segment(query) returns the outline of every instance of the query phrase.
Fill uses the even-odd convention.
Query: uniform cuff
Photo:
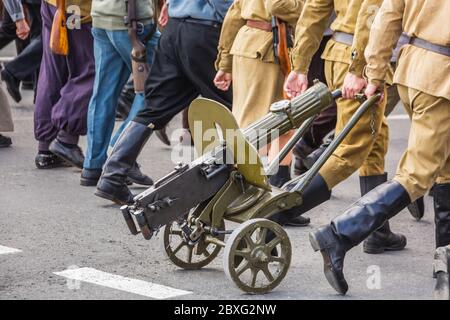
[[[12,13],[11,18],[13,22],[17,22],[17,21],[25,19],[25,17],[23,13],[22,12],[20,13],[13,14]]]
[[[304,74],[308,74],[310,62],[307,62],[304,58],[299,55],[293,54],[291,57],[292,70],[298,73]]]
[[[233,61],[232,55],[226,54],[220,54],[220,52],[216,61],[215,66],[217,71],[221,70],[227,73],[231,73],[232,71],[232,59]]]

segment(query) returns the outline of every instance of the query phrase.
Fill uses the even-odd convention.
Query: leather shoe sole
[[[97,196],[107,200],[109,200],[119,205],[125,205],[129,204],[127,201],[121,200],[108,193],[102,191],[98,189],[97,189],[94,194]]]

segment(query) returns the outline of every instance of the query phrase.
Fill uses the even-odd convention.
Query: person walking
[[[364,240],[413,201],[423,196],[436,181],[434,189],[434,199],[436,247],[442,247],[450,244],[450,71],[450,21],[447,16],[450,11],[450,1],[402,0],[385,0],[374,21],[365,55],[367,62],[366,73],[369,83],[365,91],[368,98],[384,89],[386,72],[395,46],[403,30],[410,38],[407,45],[402,48],[395,74],[394,81],[398,87],[400,97],[412,121],[407,148],[400,161],[394,179],[382,184],[365,195],[327,225],[311,233],[310,240],[314,250],[321,251],[324,261],[324,272],[329,283],[339,294],[345,294],[349,288],[343,272],[344,260],[347,252]]]
[[[35,137],[38,142],[38,152],[35,159],[37,169],[47,169],[56,167],[65,166],[67,162],[76,167],[82,169],[84,158],[82,150],[78,145],[79,136],[86,134],[88,105],[92,92],[95,70],[93,52],[93,41],[91,33],[91,20],[90,16],[91,0],[66,1],[66,7],[75,4],[79,5],[81,17],[73,17],[80,20],[80,28],[68,29],[69,52],[67,56],[58,55],[53,53],[50,48],[50,37],[52,30],[53,20],[57,9],[55,0],[42,1],[41,10],[43,25],[42,35],[43,45],[43,55],[38,83],[34,117],[34,125]],[[69,19],[74,13],[68,13]]]
[[[96,67],[94,87],[92,96],[90,100],[87,122],[88,127],[86,155],[80,180],[80,184],[84,186],[96,186],[102,172],[102,168],[107,158],[107,153],[109,145],[113,146],[125,127],[145,105],[144,94],[140,93],[135,95],[133,104],[127,117],[123,122],[111,141],[111,137],[114,127],[117,106],[122,89],[129,80],[132,69],[131,53],[133,48],[128,31],[128,26],[124,21],[128,9],[125,1],[107,0],[93,0],[92,10],[95,63]],[[147,0],[136,0],[137,22],[139,27],[138,36],[146,47],[146,60],[148,64],[152,64],[154,49],[160,36],[154,21],[154,2]],[[144,185],[150,185],[154,182],[147,176],[141,172],[139,165],[136,161],[129,173],[129,178],[132,182]]]
[[[213,81],[215,74],[214,62],[217,56],[217,45],[219,40],[221,25],[232,0],[170,0],[162,12],[159,20],[169,19],[155,51],[155,57],[147,80],[146,105],[129,124],[117,141],[112,152],[104,166],[102,175],[97,185],[96,195],[117,203],[129,203],[133,201],[133,196],[126,184],[127,177],[143,147],[154,130],[162,128],[178,113],[189,106],[192,101],[200,95],[206,98],[215,100],[231,108],[231,94],[220,90],[215,87]]]

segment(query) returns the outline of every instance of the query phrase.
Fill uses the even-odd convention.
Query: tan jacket
[[[346,63],[350,65],[349,71],[361,77],[366,63],[364,56],[364,50],[367,44],[371,24],[383,0],[310,0],[306,2],[305,7],[297,24],[296,31],[296,42],[292,54],[293,70],[307,74],[311,60],[318,48],[322,38],[322,36],[328,25],[329,19],[333,12],[336,11],[336,18],[331,26],[331,30],[348,33],[354,35],[353,47],[330,40],[326,47],[322,56],[326,60]]]
[[[216,68],[230,73],[232,69],[232,55],[236,55],[251,58],[260,59],[267,62],[274,62],[274,56],[272,42],[273,41],[272,32],[257,29],[246,26],[246,20],[253,20],[271,22],[271,17],[275,16],[288,23],[295,26],[303,6],[304,0],[235,0],[231,6],[225,18],[222,28],[218,50],[219,48],[218,58],[216,62]]]
[[[385,0],[375,21],[370,36],[370,40],[365,53],[368,63],[366,70],[366,74],[370,82],[377,85],[381,85],[393,50],[403,30],[408,35],[420,38],[439,45],[450,46],[450,0]],[[443,97],[450,100],[450,57],[406,44],[401,50],[397,68],[395,73],[394,82],[438,97]]]

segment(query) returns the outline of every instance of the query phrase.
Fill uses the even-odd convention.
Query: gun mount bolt
[[[280,209],[284,209],[286,207],[286,203],[282,202],[278,204],[278,206]]]

